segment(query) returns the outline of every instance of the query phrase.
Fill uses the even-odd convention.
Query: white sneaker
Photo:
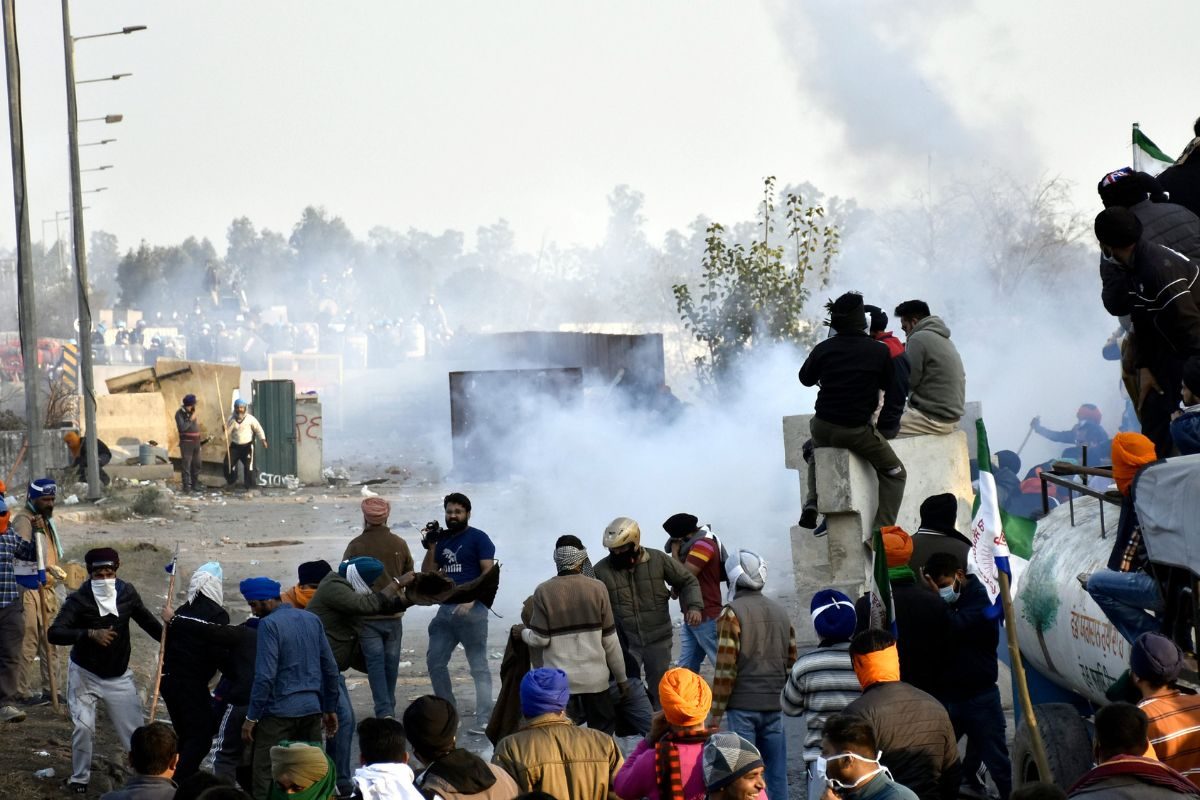
[[[13,706],[4,706],[0,708],[0,722],[6,723],[13,722],[20,722],[26,720],[26,713],[23,711]]]

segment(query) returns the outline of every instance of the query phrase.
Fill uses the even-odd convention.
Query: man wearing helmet
[[[681,598],[681,605],[686,608],[685,623],[692,626],[700,624],[703,605],[698,580],[677,560],[663,551],[642,549],[640,542],[640,529],[636,521],[620,516],[604,530],[603,544],[610,554],[594,566],[595,575],[608,589],[617,624],[623,631],[628,641],[629,654],[645,674],[645,681],[655,708],[659,708],[657,686],[671,663],[673,628],[669,611],[669,602],[673,593]]]
[[[267,450],[268,446],[263,429],[257,419],[248,413],[246,401],[239,398],[234,403],[234,411],[226,423],[229,437],[229,460],[226,475],[227,485],[231,486],[236,483],[239,462],[242,467],[245,488],[250,489],[253,485],[254,455],[255,439],[260,440],[263,448]]]

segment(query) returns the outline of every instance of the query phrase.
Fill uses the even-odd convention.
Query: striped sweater
[[[813,763],[820,754],[822,731],[827,718],[840,712],[861,695],[861,687],[851,662],[848,641],[825,646],[821,646],[803,654],[796,661],[781,696],[781,701],[784,713],[790,716],[804,716],[806,728],[804,747],[804,761]]]
[[[1156,756],[1160,761],[1181,773],[1195,785],[1200,786],[1200,696],[1183,693],[1177,690],[1164,695],[1155,696],[1142,700],[1137,706],[1147,714],[1149,722],[1149,737]]]
[[[577,573],[557,576],[537,586],[531,599],[531,614],[529,622],[522,632],[522,639],[531,649],[531,660],[535,666],[561,669],[567,674],[571,694],[588,694],[608,691],[610,678],[622,683],[627,679],[624,657],[621,650],[607,588],[598,580]]]

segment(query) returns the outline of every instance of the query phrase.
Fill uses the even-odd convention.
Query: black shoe
[[[45,706],[51,704],[51,695],[47,692],[43,692],[38,694],[25,697],[19,700],[20,705],[28,707],[32,707]]]
[[[803,510],[802,514],[798,523],[799,527],[807,529],[812,529],[816,528],[819,514],[817,508],[810,506],[806,506]]]
[[[823,518],[821,522],[813,531],[814,537],[821,537],[828,534],[827,522],[827,518]]]

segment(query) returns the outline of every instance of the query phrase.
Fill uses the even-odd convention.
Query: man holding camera
[[[470,729],[471,733],[483,733],[492,709],[492,682],[487,656],[488,608],[480,602],[448,603],[441,605],[428,630],[427,666],[434,694],[456,705],[448,668],[449,660],[458,643],[463,646],[476,688],[476,724]],[[460,586],[474,581],[495,567],[495,546],[486,533],[468,524],[471,514],[471,501],[462,493],[451,493],[444,498],[445,528],[433,521],[424,528],[422,544],[426,549],[421,571],[439,571]]]

